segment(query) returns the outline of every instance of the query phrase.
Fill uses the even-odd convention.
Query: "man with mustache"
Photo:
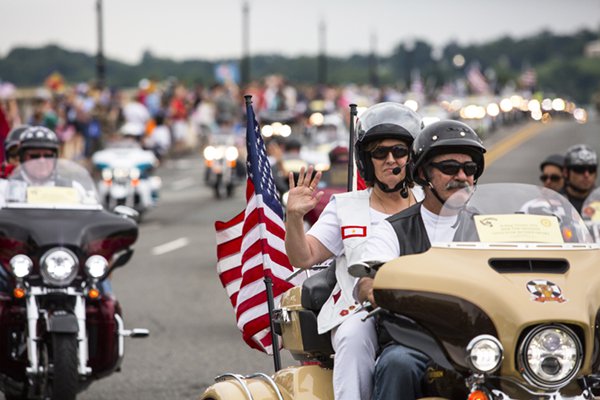
[[[425,197],[422,201],[388,218],[379,224],[368,241],[362,260],[367,261],[387,261],[400,256],[425,252],[430,248],[433,242],[447,242],[452,240],[456,227],[456,216],[444,216],[440,215],[443,206],[450,196],[464,188],[473,187],[484,169],[484,157],[485,149],[480,139],[473,129],[461,122],[450,120],[435,122],[423,129],[412,144],[409,162],[413,180],[424,188]],[[421,385],[428,359],[425,354],[390,341],[381,340],[385,335],[380,335],[380,343],[382,350],[376,365],[374,375],[374,400],[411,400],[422,396]],[[355,288],[355,295],[360,302],[368,301],[375,307],[373,292],[373,280],[369,278],[361,278]]]

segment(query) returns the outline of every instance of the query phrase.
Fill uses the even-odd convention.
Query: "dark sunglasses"
[[[8,158],[18,158],[19,156],[18,151],[14,151],[16,152],[9,152],[8,154]]]
[[[570,170],[578,174],[582,174],[586,172],[586,171],[590,173],[591,174],[593,174],[597,172],[597,166],[573,166],[569,167]]]
[[[544,175],[540,175],[539,179],[543,182],[547,181],[548,179],[552,182],[555,183],[559,182],[562,178],[562,176],[553,174],[549,175],[543,174]]]
[[[400,158],[404,157],[408,155],[408,150],[406,147],[399,145],[392,146],[381,146],[377,147],[370,152],[371,157],[378,160],[382,160],[386,158],[391,151],[393,158]]]
[[[472,176],[477,173],[478,169],[477,163],[470,161],[464,163],[460,163],[457,161],[452,160],[448,160],[437,163],[431,163],[429,164],[443,173],[443,174],[452,176],[458,174],[459,170],[462,169],[466,176]]]
[[[29,159],[37,159],[41,158],[50,159],[56,158],[58,156],[54,153],[41,153],[43,154],[37,153],[31,153],[26,155],[26,157]]]

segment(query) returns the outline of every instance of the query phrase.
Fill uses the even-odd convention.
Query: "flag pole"
[[[281,369],[281,358],[279,348],[278,337],[275,332],[274,313],[274,298],[272,286],[272,278],[268,275],[264,277],[264,282],[266,287],[267,301],[269,319],[270,333],[272,341],[272,346],[274,362],[275,373]],[[252,107],[252,95],[244,95],[245,103],[247,111]],[[248,112],[246,117],[249,118]]]
[[[357,113],[357,105],[353,103],[349,105],[350,107],[349,135],[349,145],[348,149],[349,151],[348,172],[347,191],[349,192],[353,191],[354,187],[353,180],[354,182],[354,152],[353,150],[355,138],[355,120]]]
[[[278,372],[281,368],[281,358],[279,348],[278,337],[275,332],[274,313],[274,299],[272,287],[272,280],[270,276],[265,276],[264,281],[266,286],[267,296],[267,300],[269,316],[270,332],[272,340],[272,346],[275,372]]]

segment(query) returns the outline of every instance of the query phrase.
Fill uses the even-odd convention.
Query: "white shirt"
[[[367,242],[362,258],[365,261],[381,261],[386,262],[402,255],[397,236],[391,224],[387,221],[383,221],[373,231]],[[431,212],[421,205],[420,213],[424,223],[429,240],[432,244],[438,242],[448,242],[452,240],[455,230],[452,226],[456,223],[456,216],[440,216]]]
[[[341,230],[337,214],[337,208],[335,199],[333,196],[332,199],[326,206],[316,222],[309,230],[306,234],[313,236],[335,256],[340,256],[344,251],[344,246],[342,241]],[[378,211],[370,207],[370,213],[371,225],[367,230],[367,237],[374,231],[374,227],[390,215]]]
[[[333,196],[332,199],[326,206],[315,224],[311,227],[307,233],[315,238],[332,253],[337,257],[343,253],[344,249],[339,222],[337,215],[337,209],[335,199]],[[367,231],[368,243],[370,240],[371,236],[375,231],[377,226],[390,215],[376,210],[370,207],[370,213],[371,225]],[[421,201],[423,197],[423,193],[421,187],[416,187],[411,190],[417,201]],[[372,189],[368,189],[371,194]]]

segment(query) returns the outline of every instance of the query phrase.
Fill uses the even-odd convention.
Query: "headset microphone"
[[[392,171],[393,174],[396,175],[400,174],[402,170],[402,167],[395,167]]]

